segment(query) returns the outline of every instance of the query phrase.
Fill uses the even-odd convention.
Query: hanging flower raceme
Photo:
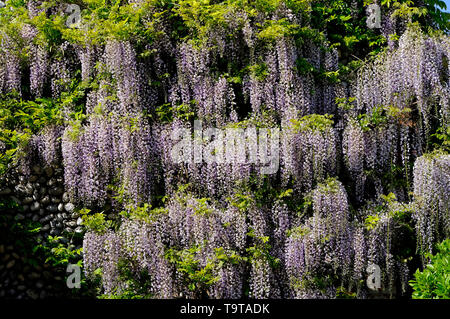
[[[116,93],[120,103],[120,108],[119,113],[123,115],[139,112],[143,109],[141,104],[140,97],[141,82],[139,78],[139,74],[137,70],[136,53],[130,42],[111,41],[106,44],[103,57],[106,68],[111,74],[116,83],[117,92]],[[85,59],[86,70],[85,77],[88,73],[90,63],[88,55]]]
[[[167,210],[162,209],[150,210],[148,205],[134,209],[129,209],[130,212],[138,212],[146,214],[137,214],[133,215],[129,218],[123,219],[118,233],[121,239],[124,250],[124,257],[128,260],[131,271],[136,274],[146,271],[150,277],[150,293],[160,298],[172,298],[177,296],[177,292],[173,276],[174,268],[165,257],[165,248],[170,242],[170,234],[167,227],[169,227]]]
[[[87,278],[93,278],[96,270],[101,268],[102,272],[102,285],[104,289],[104,294],[108,295],[114,292],[115,293],[119,287],[120,283],[118,276],[118,265],[119,259],[122,255],[122,245],[119,236],[110,230],[108,230],[103,233],[96,233],[92,231],[86,233],[84,237],[83,244],[84,271]]]
[[[84,241],[86,272],[90,277],[98,267],[102,269],[102,282],[105,293],[118,289],[117,294],[126,287],[126,283],[120,280],[118,270],[119,259],[126,264],[135,279],[144,271],[149,275],[148,284],[149,289],[148,293],[160,298],[172,298],[180,296],[195,297],[197,293],[202,292],[213,298],[239,298],[243,295],[244,270],[243,259],[239,256],[244,250],[244,240],[247,228],[241,212],[232,208],[222,212],[210,205],[206,199],[197,199],[190,194],[180,190],[167,204],[165,208],[151,209],[149,205],[137,207],[129,206],[121,214],[123,218],[119,230],[115,233],[109,230],[101,234],[90,231],[86,235]],[[197,282],[199,288],[194,290],[186,283],[195,275],[192,271],[204,271],[204,276],[210,276],[210,279],[202,284]],[[190,269],[183,268],[185,263],[190,265]]]
[[[433,251],[433,244],[438,241],[450,235],[450,221],[448,192],[450,188],[450,155],[438,153],[436,154],[426,154],[416,160],[414,167],[414,201],[416,206],[416,210],[413,216],[416,222],[416,229],[419,249],[424,253]]]
[[[313,216],[300,226],[291,229],[286,245],[285,263],[291,286],[297,298],[303,298],[314,295],[325,297],[331,292],[327,289],[334,287],[331,281],[327,287],[317,287],[313,279],[319,277],[328,278],[333,273],[339,272],[340,276],[343,280],[349,279],[352,272],[353,258],[354,253],[352,245],[353,237],[353,228],[350,223],[347,195],[343,186],[340,182],[334,179],[329,179],[312,191]]]
[[[449,38],[443,35],[431,37],[425,36],[417,26],[410,26],[399,39],[399,44],[397,49],[387,51],[377,57],[375,61],[366,65],[359,71],[356,83],[356,95],[358,109],[372,113],[377,107],[391,105],[401,109],[414,106],[420,113],[425,134],[429,134],[432,116],[439,116],[442,125],[448,124],[449,118],[449,107],[448,98],[450,91],[446,63],[449,59]],[[433,114],[433,105],[439,105],[439,114]]]
[[[83,135],[82,128],[80,123],[76,123],[76,126],[67,126],[64,131],[61,142],[64,170],[65,189],[73,201],[77,201],[81,199],[81,195],[78,190],[83,188],[82,179],[83,155],[82,151],[83,139]]]
[[[409,273],[408,260],[401,257],[404,251],[400,250],[405,241],[409,240],[408,236],[412,235],[412,231],[410,227],[407,223],[414,211],[414,205],[410,203],[405,203],[397,200],[395,194],[391,193],[388,195],[381,195],[382,201],[370,202],[358,212],[359,219],[363,222],[358,224],[355,233],[353,244],[355,251],[354,271],[353,276],[356,278],[362,278],[365,266],[369,270],[379,268],[381,277],[379,282],[380,286],[370,288],[375,288],[391,296],[398,295],[405,293],[404,285],[406,284],[405,277]],[[362,296],[366,295],[366,288],[361,285],[358,289],[358,294]],[[401,289],[397,289],[396,284],[401,283]]]
[[[67,183],[66,187],[73,200],[82,202],[89,206],[94,205],[102,206],[108,199],[108,185],[116,186],[124,200],[130,200],[135,203],[151,201],[153,174],[158,159],[154,156],[155,148],[150,128],[142,117],[125,117],[121,118],[114,114],[107,116],[100,114],[93,114],[89,119],[88,124],[83,126],[79,123],[72,127],[68,126],[62,140],[63,155]]]
[[[48,55],[47,48],[41,45],[33,45],[31,54],[30,77],[30,87],[32,94],[38,97],[42,96],[45,83],[47,81],[49,74],[49,64],[50,64]]]
[[[220,126],[227,122],[235,112],[235,94],[232,87],[225,77],[221,76],[218,79],[208,71],[217,63],[212,56],[214,54],[213,50],[205,45],[197,49],[193,44],[187,42],[182,44],[178,47],[177,60],[177,78],[171,89],[170,100],[174,109],[174,113],[178,116],[182,115],[177,111],[185,107],[190,107],[192,112],[196,114],[201,120],[208,124]]]
[[[367,155],[366,153],[363,132],[359,124],[355,121],[351,121],[346,128],[343,134],[343,142],[342,140],[344,158],[346,166],[351,176],[355,183],[356,196],[358,200],[362,200],[364,193],[364,183],[366,176],[364,173],[364,160]]]
[[[4,93],[14,91],[20,93],[22,92],[21,85],[21,81],[22,73],[20,65],[19,49],[17,45],[10,36],[5,33],[0,35],[1,39],[0,48],[0,93]]]
[[[43,142],[43,148],[41,152],[42,154],[43,162],[50,166],[55,165],[59,165],[62,159],[60,138],[61,138],[64,130],[62,126],[56,125],[51,125],[45,127],[41,133]]]
[[[385,108],[378,107],[371,113],[366,113],[349,119],[343,133],[342,146],[345,166],[354,184],[356,200],[360,202],[369,199],[366,186],[374,184],[377,197],[383,194],[385,189],[389,188],[396,193],[401,200],[406,200],[409,184],[405,187],[397,186],[394,190],[392,180],[390,185],[381,177],[392,173],[396,168],[401,167],[401,175],[409,182],[412,177],[412,171],[409,167],[416,157],[421,154],[419,127],[414,125],[411,119],[411,109],[406,108],[402,109],[390,106]]]
[[[75,75],[80,63],[80,59],[76,53],[76,49],[69,42],[65,41],[60,46],[51,61],[51,66],[49,67],[51,76],[51,82],[52,96],[56,99],[60,96],[62,92],[70,91],[71,80],[72,75]]]
[[[355,232],[353,239],[354,261],[353,269],[353,273],[354,279],[358,281],[362,280],[366,277],[367,261],[367,248],[366,239],[363,227],[359,227]]]
[[[94,70],[95,64],[98,59],[98,50],[95,46],[88,44],[84,47],[79,47],[81,46],[76,47],[76,52],[77,50],[78,57],[81,63],[81,77],[83,81],[88,81],[94,74]]]
[[[314,114],[302,118],[299,120],[293,120],[290,127],[286,127],[283,132],[282,141],[282,164],[281,168],[282,178],[285,183],[292,177],[295,187],[298,192],[308,192],[319,182],[323,181],[327,177],[334,176],[337,172],[336,133],[332,126],[333,122],[328,115],[323,116]]]

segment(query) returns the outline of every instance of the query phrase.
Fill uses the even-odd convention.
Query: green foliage
[[[69,106],[78,111],[71,114],[73,131],[72,137],[75,141],[80,132],[82,121],[85,117],[81,104],[89,85],[78,80],[79,72],[77,72],[72,80],[67,84],[66,91],[62,92],[58,98],[38,98],[34,100],[28,100],[20,96],[15,92],[0,95],[0,142],[4,144],[5,150],[0,155],[0,175],[6,171],[8,164],[24,154],[23,151],[28,142],[30,137],[34,134],[38,134],[43,128],[53,125],[60,125],[64,123],[62,112],[64,107]]]
[[[310,216],[312,213],[313,202],[312,199],[312,192],[306,193],[303,197],[302,201],[295,207],[295,211],[297,212],[297,216],[300,218],[302,218],[304,216]]]
[[[281,261],[270,254],[271,248],[269,241],[270,240],[269,236],[257,236],[254,231],[254,230],[251,226],[247,236],[253,239],[253,245],[245,249],[248,254],[248,260],[251,261],[259,259],[265,260],[269,263],[270,267],[275,268],[279,267]]]
[[[449,153],[450,151],[450,126],[442,126],[437,129],[435,133],[431,135],[431,138],[435,141],[433,147],[435,149],[439,149],[443,152]]]
[[[222,247],[217,247],[219,248],[215,248],[215,258],[217,259],[218,263],[218,267],[221,268],[226,263],[230,263],[234,265],[247,261],[247,258],[245,257],[240,256],[237,252],[230,250],[226,250]]]
[[[375,229],[380,219],[379,215],[370,215],[365,219],[365,223],[367,230],[371,230]]]
[[[64,244],[60,241],[62,237],[54,236],[49,236],[46,243],[40,244],[34,247],[33,251],[41,250],[47,257],[45,262],[55,267],[60,266],[67,267],[68,264],[76,264],[80,267],[82,267],[82,248],[75,249],[73,245],[68,245]]]
[[[152,279],[146,270],[144,270],[140,273],[136,275],[135,273],[131,271],[133,265],[130,262],[130,261],[124,258],[120,258],[117,264],[120,282],[123,283],[119,291],[111,294],[104,294],[97,297],[100,299],[149,299],[154,296],[149,292]],[[98,280],[98,285],[101,280],[101,275],[99,271],[97,282]]]
[[[65,243],[61,241],[62,237],[56,236],[48,236],[46,242],[35,245],[32,250],[34,254],[38,253],[45,258],[45,263],[53,267],[54,271],[65,273],[69,264],[76,265],[81,268],[80,289],[70,289],[70,295],[75,296],[81,296],[88,297],[93,295],[96,291],[93,291],[91,286],[83,275],[83,267],[82,248],[76,248],[72,243]],[[62,289],[66,289],[65,280],[63,283]]]
[[[73,28],[69,29],[64,27],[60,29],[63,38],[82,45],[91,44],[103,44],[108,40],[112,39],[119,40],[133,40],[137,42],[151,41],[154,36],[156,36],[156,32],[153,27],[154,23],[159,21],[158,12],[152,13],[151,8],[152,1],[146,1],[137,6],[119,1],[110,2],[99,0],[87,0],[81,3],[83,22],[84,29]],[[146,18],[150,18],[151,23],[147,26],[142,21]],[[152,16],[156,19],[151,20]]]
[[[199,245],[195,245],[190,248],[178,250],[179,249],[171,248],[167,249],[165,253],[165,258],[174,265],[176,270],[182,275],[183,282],[187,288],[197,296],[204,296],[208,288],[220,279],[218,272],[225,264],[229,263],[235,265],[247,261],[247,258],[241,256],[235,251],[226,250],[222,247],[215,248],[214,252],[214,256],[207,261],[206,265],[202,266],[200,263],[200,254],[202,247]]]
[[[73,110],[73,113],[68,115],[72,118],[74,118],[75,114],[84,113],[85,109],[84,99],[86,95],[86,91],[90,89],[94,89],[97,83],[93,82],[85,82],[80,79],[81,75],[81,71],[79,70],[75,72],[75,73],[73,78],[69,82],[65,83],[64,89],[58,99],[55,103],[59,105],[60,109],[66,107],[69,109]]]
[[[366,18],[365,9],[360,2],[357,11],[353,9],[350,1],[338,0],[327,1],[321,0],[312,2],[312,10],[311,23],[313,28],[327,32],[327,36],[331,45],[329,46],[338,48],[343,61],[348,60],[348,63],[356,57],[362,57],[371,52],[379,52],[385,43],[384,37],[366,26]]]
[[[363,131],[367,131],[371,129],[387,122],[387,118],[384,114],[383,110],[385,110],[381,107],[376,107],[378,108],[373,109],[372,113],[366,113],[359,115],[358,114],[357,120]]]
[[[232,196],[234,197],[229,197],[228,200],[231,204],[233,206],[239,209],[240,212],[244,213],[248,211],[254,204],[254,200],[251,195],[246,194],[236,193]]]
[[[287,235],[289,236],[287,237],[299,238],[303,237],[307,235],[311,232],[311,229],[307,227],[301,225],[288,230]]]
[[[42,224],[28,220],[19,221],[13,220],[11,215],[4,214],[0,214],[0,243],[7,245],[12,245],[14,248],[14,252],[20,255],[25,267],[30,266],[41,266],[45,264],[51,267],[47,269],[55,275],[64,274],[67,268],[68,264],[76,264],[81,268],[83,267],[82,256],[82,248],[76,248],[73,244],[63,242],[62,237],[50,236],[42,240],[37,236],[41,231]],[[74,289],[68,292],[65,281],[60,282],[61,293],[68,293],[73,296],[83,296],[88,298],[91,294],[84,278],[82,276],[81,281],[81,289]],[[11,207],[16,206],[10,204]],[[8,225],[6,229],[4,225]]]
[[[9,163],[13,160],[18,152],[17,152],[20,145],[24,146],[28,143],[30,135],[26,133],[19,133],[14,130],[14,131],[6,129],[0,129],[0,142],[2,142],[4,150],[0,154],[0,175],[5,174],[8,168]]]
[[[336,298],[339,299],[356,299],[356,294],[357,293],[346,290],[343,286],[339,286],[336,290]]]
[[[211,199],[207,198],[202,198],[196,200],[196,205],[192,206],[193,205],[189,205],[187,206],[193,209],[194,209],[194,214],[202,216],[208,216],[212,214],[214,212],[213,211],[209,206],[207,202]]]
[[[193,36],[200,38],[205,38],[207,35],[210,29],[216,26],[225,24],[225,14],[230,11],[233,7],[232,5],[234,1],[231,2],[229,6],[222,2],[217,3],[207,0],[186,0],[182,1],[177,1],[178,5],[174,6],[173,11],[176,14],[181,17],[185,25],[180,28],[184,31],[186,29]]]
[[[391,121],[395,121],[401,124],[405,125],[409,125],[409,122],[407,120],[411,110],[410,108],[402,108],[396,107],[392,105],[386,106],[380,106],[375,108],[369,113],[361,114],[357,116],[357,121],[363,131],[368,131],[374,129],[390,122]]]
[[[450,29],[450,14],[447,7],[446,3],[441,0],[426,0],[425,3],[427,10],[427,12],[436,27],[441,30],[448,33]],[[445,11],[443,10],[447,10],[447,12]]]
[[[375,214],[367,216],[365,220],[365,225],[367,230],[372,230],[377,227],[377,225],[383,214],[388,218],[392,218],[398,227],[404,227],[410,231],[412,231],[413,227],[410,220],[411,214],[413,213],[413,209],[411,204],[405,204],[397,201],[395,194],[391,192],[387,195],[380,195],[382,203],[375,208]]]
[[[181,250],[171,249],[166,250],[165,257],[170,263],[174,264],[178,272],[184,276],[185,283],[189,290],[194,291],[202,292],[220,279],[215,274],[214,261],[209,261],[203,268],[200,264],[200,261],[196,257],[200,250],[200,246],[194,246],[190,248]]]
[[[151,223],[155,221],[162,215],[168,213],[167,209],[163,208],[159,208],[151,209],[151,205],[145,203],[141,206],[136,207],[133,205],[128,205],[126,210],[121,211],[119,214],[125,218],[136,220],[141,220],[147,223]]]
[[[189,121],[193,120],[195,116],[194,107],[197,102],[193,100],[189,102],[191,103],[189,104],[180,104],[176,106],[173,110],[174,116],[175,116],[180,119],[187,121]]]
[[[298,57],[296,61],[296,68],[298,73],[302,75],[306,75],[317,71],[311,63],[306,59],[302,57]]]
[[[323,115],[315,114],[311,114],[303,117],[299,119],[291,119],[292,126],[294,130],[299,132],[308,130],[315,131],[324,132],[332,127],[333,123],[334,123],[332,119],[334,115],[328,114]]]
[[[388,4],[388,3],[392,2],[392,6],[394,10],[391,16],[392,18],[401,17],[405,17],[409,18],[416,17],[421,17],[427,14],[427,9],[423,7],[415,7],[414,5],[414,1],[410,0],[403,1],[403,2],[387,0],[383,0],[382,5]]]
[[[317,188],[320,192],[325,193],[337,193],[339,190],[339,184],[337,178],[333,177],[334,178],[328,178],[322,182],[317,185]]]
[[[166,103],[156,107],[156,114],[159,121],[163,123],[169,123],[173,121],[173,109],[171,103]]]
[[[283,200],[283,199],[291,197],[293,193],[293,189],[285,189],[287,190],[282,190],[280,194],[278,195],[278,199]]]
[[[446,239],[438,245],[438,251],[435,255],[427,254],[427,258],[429,258],[429,263],[422,272],[418,269],[414,275],[415,279],[410,281],[410,284],[413,289],[412,299],[450,299],[450,239]]]
[[[271,128],[273,128],[274,124],[275,113],[273,109],[268,109],[265,105],[261,105],[261,112],[256,114],[252,113],[250,116],[243,120],[238,122],[231,122],[227,124],[224,128],[240,128],[244,129],[249,128],[266,128],[270,137]]]
[[[355,97],[349,97],[348,99],[346,98],[336,98],[335,101],[336,105],[337,103],[338,108],[342,109],[342,110],[346,111],[350,110],[354,108],[354,103],[356,99]]]
[[[86,208],[82,208],[79,212],[82,218],[82,224],[85,225],[88,230],[93,231],[100,234],[104,233],[109,229],[113,227],[113,224],[111,220],[105,220],[105,215],[102,213],[98,213],[90,214],[91,210]]]
[[[248,69],[254,78],[255,78],[262,81],[269,75],[268,71],[267,66],[265,63],[261,63],[259,64],[255,64],[248,67]]]
[[[228,27],[229,35],[231,37],[237,35],[239,30],[243,27],[244,21],[239,18],[237,20],[239,28],[234,27],[232,28],[227,25],[228,22],[226,17],[237,11],[245,11],[249,18],[257,17],[260,12],[271,14],[283,3],[295,12],[307,12],[309,6],[310,0],[291,0],[287,1],[277,0],[265,0],[251,1],[235,0],[221,1],[199,0],[183,0],[181,1],[176,1],[176,5],[169,9],[173,15],[181,18],[183,23],[179,24],[180,38],[184,34],[199,44],[203,41],[210,41],[209,34],[215,27]],[[285,18],[277,20],[267,19],[258,24],[258,39],[265,43],[269,43],[281,37],[295,35],[299,29],[299,26],[288,22]]]
[[[279,20],[275,21],[270,20],[265,23],[263,28],[258,34],[258,38],[265,41],[274,41],[279,38],[281,38],[285,36],[289,36],[293,35],[299,26],[288,22],[287,19],[284,18]]]
[[[313,276],[307,273],[301,278],[290,278],[292,288],[297,290],[306,290],[310,289],[319,290],[326,294],[328,287],[332,286],[335,281],[336,283],[337,275],[331,275],[323,274],[319,276]],[[342,299],[344,293],[339,287],[337,293]],[[348,298],[352,298],[352,294],[350,292],[346,292]]]
[[[176,118],[189,122],[193,120],[195,117],[194,107],[197,102],[193,100],[188,104],[179,104],[174,106],[170,103],[163,104],[156,107],[155,110],[156,119],[163,123],[170,123]],[[150,116],[153,117],[153,115]]]
[[[0,175],[5,172],[9,163],[19,155],[24,154],[19,151],[25,148],[31,135],[38,133],[45,127],[54,124],[62,124],[61,109],[55,100],[47,98],[41,98],[34,101],[29,101],[21,98],[14,92],[12,93],[0,95],[0,142],[3,144],[4,150],[0,155]]]
[[[83,28],[67,28],[65,24],[66,17],[58,13],[51,16],[42,14],[30,19],[23,1],[10,1],[12,10],[2,9],[0,24],[9,36],[17,35],[24,23],[31,24],[39,30],[37,42],[45,45],[49,51],[56,49],[57,45],[66,41],[84,46],[88,44],[103,44],[111,39],[120,40],[129,40],[138,44],[150,43],[162,35],[161,23],[169,22],[174,28],[173,34],[167,35],[177,39],[191,40],[200,45],[207,41],[214,41],[210,36],[211,31],[219,27],[226,27],[229,37],[237,36],[244,25],[243,19],[236,17],[233,26],[228,26],[229,22],[228,16],[243,10],[249,18],[261,20],[260,12],[269,17],[279,8],[284,5],[297,14],[302,14],[302,25],[293,24],[285,19],[263,19],[258,25],[257,36],[262,43],[271,42],[283,36],[293,37],[300,44],[308,38],[321,43],[324,39],[324,33],[328,35],[330,47],[338,47],[344,59],[354,60],[353,56],[362,57],[369,53],[368,49],[378,53],[385,44],[385,38],[365,25],[365,9],[360,2],[356,13],[350,1],[340,0],[325,1],[297,0],[261,0],[255,1],[233,0],[222,1],[200,0],[149,0],[140,2],[139,6],[122,1],[80,0],[75,2],[81,7]],[[411,0],[399,1],[383,0],[382,6],[394,9],[394,16],[407,17],[412,16],[422,19],[429,16],[437,28],[448,31],[448,15],[441,10],[446,4],[440,0],[425,0],[425,8],[416,7]],[[43,7],[49,8],[61,2],[56,0],[43,2]],[[142,57],[153,53],[144,51]],[[20,55],[27,57],[26,49]],[[365,1],[364,6],[373,1]]]
[[[292,210],[296,210],[299,204],[303,202],[303,198],[297,196],[293,196],[295,190],[289,188],[278,187],[272,184],[269,178],[265,177],[261,180],[259,175],[255,177],[251,176],[248,180],[241,180],[237,184],[233,195],[226,198],[229,205],[236,207],[242,214],[246,214],[252,208],[264,209],[267,207],[272,207],[274,203],[285,204]]]
[[[0,214],[0,241],[5,244],[9,243],[14,246],[15,252],[23,257],[24,263],[34,266],[44,262],[42,255],[34,249],[35,246],[40,244],[41,240],[36,243],[36,234],[40,231],[42,224],[28,220],[24,220],[20,221],[15,219],[10,215]],[[9,203],[8,206],[16,206]]]
[[[82,135],[82,134],[84,130],[83,124],[83,120],[87,117],[82,113],[76,113],[75,115],[76,119],[70,122],[69,123],[69,127],[71,128],[65,131],[66,137],[67,137],[73,142],[77,142]]]
[[[139,130],[139,124],[140,120],[141,120],[139,116],[134,117],[127,114],[128,115],[120,116],[122,127],[131,133],[133,133]]]
[[[9,209],[19,209],[20,206],[19,206],[18,202],[10,198],[0,198],[0,211],[6,210]],[[0,214],[1,217],[6,218],[4,215]]]

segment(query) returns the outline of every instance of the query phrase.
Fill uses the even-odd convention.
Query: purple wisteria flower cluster
[[[90,280],[101,274],[104,295],[119,295],[133,288],[131,282],[145,282],[146,293],[156,298],[243,298],[336,298],[343,289],[362,299],[372,293],[365,284],[368,266],[375,264],[381,268],[383,291],[392,295],[405,293],[411,274],[407,258],[398,254],[397,243],[409,234],[404,221],[412,217],[419,253],[430,252],[437,241],[450,235],[449,197],[450,181],[450,157],[445,151],[429,153],[429,147],[437,138],[433,126],[448,127],[450,118],[450,44],[448,35],[429,36],[412,24],[379,55],[366,61],[347,82],[330,78],[340,70],[340,51],[324,38],[296,40],[285,25],[307,23],[304,13],[292,11],[283,1],[273,11],[251,17],[245,10],[233,9],[224,14],[218,26],[207,30],[204,42],[183,38],[172,39],[173,27],[168,16],[145,23],[156,34],[146,43],[133,39],[111,38],[82,45],[65,40],[47,45],[41,42],[36,28],[24,23],[17,40],[6,34],[0,37],[0,95],[14,92],[21,98],[35,99],[52,97],[62,109],[61,123],[47,126],[18,148],[20,168],[26,176],[34,163],[41,162],[50,167],[63,162],[65,191],[78,209],[85,207],[114,216],[114,227],[99,232],[92,228],[83,235],[84,273]],[[255,145],[276,136],[266,151],[279,159],[279,169],[271,174],[261,174],[257,166],[245,159],[262,157],[256,150],[240,148],[223,161],[191,160],[197,145],[208,145],[223,129],[248,129],[242,141]],[[174,160],[174,148],[182,134],[192,135],[192,149]],[[28,1],[28,10],[31,18],[46,13],[33,1]],[[194,120],[214,129],[196,137]],[[387,34],[394,28],[393,21],[384,20],[381,31]],[[207,151],[213,157],[220,152],[218,144]],[[259,29],[269,17],[273,28]],[[258,129],[268,129],[265,136],[253,134]],[[139,7],[142,1],[128,1]]]

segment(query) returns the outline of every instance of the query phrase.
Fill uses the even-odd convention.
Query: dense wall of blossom
[[[1,35],[0,56],[0,94],[14,93],[25,100],[53,99],[60,109],[58,124],[47,125],[22,146],[19,164],[25,175],[36,161],[50,165],[63,162],[65,191],[78,208],[88,207],[93,215],[106,211],[114,216],[113,227],[88,230],[83,239],[85,276],[94,280],[100,268],[104,295],[119,294],[133,288],[129,282],[138,282],[148,296],[160,298],[188,297],[193,298],[336,298],[342,290],[364,299],[371,293],[364,284],[367,266],[374,263],[382,269],[382,290],[392,296],[404,294],[411,272],[405,256],[398,252],[397,239],[408,235],[405,219],[412,217],[419,255],[432,250],[435,242],[450,235],[449,209],[450,159],[446,150],[429,154],[438,129],[449,125],[450,103],[450,43],[447,34],[426,34],[416,25],[391,26],[389,18],[382,25],[390,46],[373,58],[366,60],[356,72],[344,79],[332,77],[340,70],[341,52],[325,36],[313,33],[308,9],[294,10],[283,0],[267,12],[233,6],[224,10],[211,27],[189,26],[198,37],[174,36],[176,26],[167,12],[148,1],[130,2],[130,6],[141,3],[139,27],[148,38],[127,37],[117,31],[110,38],[94,32],[90,40],[70,29],[60,41],[40,36],[46,30],[38,18],[57,16],[59,8],[42,9],[37,1],[28,1],[28,16],[35,19],[20,24],[20,32]],[[231,128],[246,130],[241,141],[260,143],[259,129],[268,129],[266,137],[277,137],[267,154],[273,155],[279,149],[279,168],[274,174],[260,174],[261,153],[252,161],[254,148],[227,155],[227,161],[194,161],[195,145],[206,145]],[[178,162],[171,157],[181,134],[195,132],[196,120],[216,131],[197,140],[194,133],[191,152],[184,153]],[[388,36],[396,30],[402,31],[394,41]]]

